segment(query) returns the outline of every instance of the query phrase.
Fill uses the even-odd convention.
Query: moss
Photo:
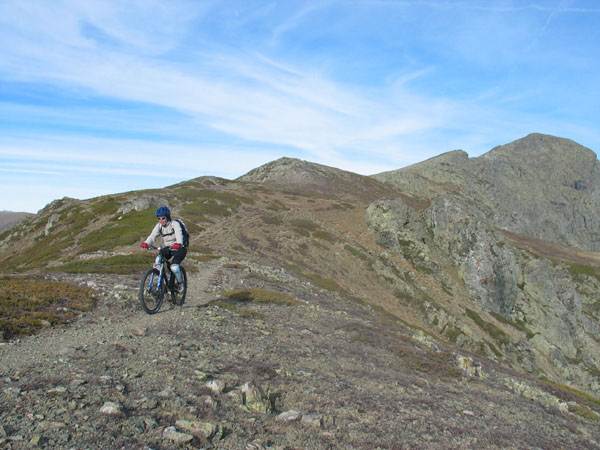
[[[32,334],[44,326],[46,321],[51,324],[62,324],[72,321],[76,316],[76,311],[87,311],[94,307],[95,301],[91,291],[66,283],[19,277],[5,277],[0,277],[0,338],[9,339],[21,335]]]
[[[269,303],[283,305],[296,305],[300,303],[299,301],[285,294],[273,291],[261,289],[245,289],[241,290],[231,290],[221,293],[222,296],[238,302],[246,302]]]

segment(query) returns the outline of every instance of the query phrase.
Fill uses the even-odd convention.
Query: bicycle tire
[[[140,283],[139,298],[143,309],[149,314],[153,314],[159,311],[163,301],[167,289],[165,280],[163,279],[160,287],[155,284],[158,279],[159,273],[158,269],[149,269],[144,275]]]
[[[171,299],[172,303],[178,306],[182,306],[184,304],[187,292],[187,275],[186,271],[184,267],[180,266],[181,274],[182,272],[183,280],[182,286],[180,292],[175,292],[175,290],[171,290]],[[172,277],[175,278],[175,276],[173,273]]]

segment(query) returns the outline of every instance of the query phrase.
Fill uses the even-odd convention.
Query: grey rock
[[[180,444],[189,442],[193,440],[194,436],[190,434],[178,432],[174,426],[166,428],[163,432],[163,436],[176,444]]]

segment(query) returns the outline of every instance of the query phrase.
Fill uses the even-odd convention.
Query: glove
[[[141,245],[141,248],[146,249],[148,246],[149,245],[145,242],[144,241]]]
[[[181,248],[181,244],[177,243],[175,243],[172,247],[173,250],[177,250]]]

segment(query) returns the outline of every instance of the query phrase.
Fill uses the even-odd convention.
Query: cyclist
[[[178,283],[183,283],[183,277],[180,266],[187,253],[187,249],[184,243],[184,231],[179,221],[171,219],[171,210],[166,206],[162,206],[157,209],[155,214],[158,220],[158,222],[146,240],[140,246],[145,249],[150,245],[161,235],[164,246],[161,251],[164,258],[169,259],[173,257],[171,264],[171,270],[175,275]]]

